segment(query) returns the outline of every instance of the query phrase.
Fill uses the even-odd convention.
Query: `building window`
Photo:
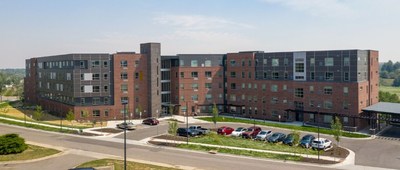
[[[272,78],[275,79],[279,79],[279,72],[272,72]]]
[[[324,115],[323,118],[323,122],[326,123],[331,123],[332,121],[332,116],[330,115]]]
[[[93,86],[93,92],[100,92],[100,86]]]
[[[285,83],[282,88],[283,90],[287,90],[287,85]]]
[[[100,110],[93,110],[93,112],[92,116],[95,117],[100,117]]]
[[[329,58],[325,58],[325,66],[333,66],[334,62],[334,59],[331,57],[327,57]]]
[[[180,78],[184,78],[184,72],[180,72]]]
[[[262,91],[266,91],[266,85],[264,84],[262,84]]]
[[[205,77],[210,78],[212,77],[212,72],[210,71],[206,71],[205,73]]]
[[[81,98],[80,100],[80,104],[83,105],[85,105],[86,101],[85,102],[85,98]]]
[[[349,81],[350,80],[349,77],[349,72],[344,72],[344,81]]]
[[[66,80],[71,80],[72,78],[71,77],[71,73],[66,73]]]
[[[138,91],[139,89],[139,84],[135,84],[135,90]]]
[[[305,68],[304,70],[304,63],[295,63],[295,72],[304,72]]]
[[[252,84],[250,83],[248,83],[248,89],[251,89],[252,88]]]
[[[309,86],[309,90],[311,94],[312,93],[314,92],[314,86]]]
[[[138,67],[139,65],[139,60],[135,60],[135,64],[134,67]]]
[[[230,77],[232,78],[236,78],[236,72],[230,72]]]
[[[104,116],[107,117],[109,116],[109,111],[107,110],[104,111]]]
[[[108,61],[103,61],[103,67],[108,67]],[[67,63],[68,63],[68,62],[67,61]]]
[[[205,67],[211,67],[212,63],[211,65],[211,60],[205,60]]]
[[[231,94],[230,97],[230,101],[234,101],[232,102],[236,101],[236,95],[235,94]]]
[[[343,87],[343,92],[345,96],[347,96],[349,92],[348,89],[348,87]]]
[[[324,101],[324,108],[327,109],[332,109],[333,106],[332,101]]]
[[[121,97],[120,100],[121,98],[121,102],[129,103],[127,102],[129,102],[129,98],[127,97]]]
[[[295,88],[295,97],[298,97],[303,98],[304,96],[304,92],[303,88]]]
[[[100,104],[100,98],[92,98],[92,105],[96,105]]]
[[[349,110],[349,103],[347,101],[343,101],[343,109],[347,110],[348,108]]]
[[[182,60],[179,60],[179,64],[180,66],[184,66],[184,60],[180,59]]]
[[[205,83],[205,88],[210,89],[211,89],[212,85],[211,83]]]
[[[344,61],[344,66],[350,66],[350,58],[348,57],[344,57],[343,63]]]
[[[99,67],[100,65],[100,61],[96,60],[94,61],[92,61],[92,67]]]
[[[244,68],[245,64],[245,60],[242,59],[241,62],[241,66],[243,66]]]
[[[263,59],[263,65],[266,65],[267,63],[267,59]]]
[[[278,102],[278,98],[274,97],[272,97],[271,100],[271,104],[277,104]]]
[[[104,99],[104,104],[107,105],[109,104],[109,99],[110,98],[106,97]]]
[[[287,66],[289,62],[288,59],[289,58],[284,58],[284,66]]]
[[[121,87],[121,92],[124,93],[128,93],[128,86],[126,84],[122,84]]]
[[[124,72],[123,71],[120,75],[121,79],[123,80],[127,80],[128,78],[128,73]]]
[[[250,95],[248,95],[248,102],[252,102],[252,96]]]
[[[314,107],[314,101],[312,100],[310,100],[309,105],[310,107]]]
[[[252,61],[250,60],[248,60],[248,65],[249,67],[252,66]]]
[[[315,80],[315,72],[310,72],[310,80]]]
[[[108,86],[106,85],[103,87],[104,91],[104,92],[108,92]]]
[[[100,80],[100,74],[92,74],[92,80]]]
[[[192,89],[196,89],[197,91],[198,87],[198,84],[197,83],[193,83],[192,85]]]
[[[103,73],[103,78],[104,80],[108,80],[108,74],[106,72],[104,75]]]
[[[211,101],[212,99],[212,94],[206,94],[205,97],[207,101]]]
[[[272,59],[272,66],[279,66],[279,59]]]
[[[198,67],[198,60],[191,60],[191,67]]]
[[[324,89],[324,94],[328,95],[332,95],[333,91],[332,93],[332,87],[330,86],[325,86]]]
[[[315,65],[315,58],[310,58],[310,66],[314,67]]]
[[[278,85],[271,85],[271,91],[273,92],[277,92],[278,90]]]
[[[191,77],[194,78],[198,78],[198,72],[191,72]]]
[[[252,77],[252,73],[250,72],[248,72],[248,78],[251,78]]]
[[[245,78],[245,72],[241,72],[241,77],[244,78]]]
[[[325,80],[333,80],[334,78],[334,73],[332,72],[325,72]]]
[[[231,85],[231,89],[236,89],[236,83],[231,83],[230,87]]]
[[[121,60],[120,62],[120,66],[125,68],[126,66],[127,68],[128,64],[127,60]]]
[[[234,60],[230,60],[230,62],[231,66],[235,66],[236,65],[236,61]]]

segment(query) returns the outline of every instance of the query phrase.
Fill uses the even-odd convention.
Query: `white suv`
[[[313,140],[312,145],[311,145],[313,149],[324,149],[324,150],[330,147],[331,147],[332,143],[333,142],[329,140],[324,138],[317,138]]]

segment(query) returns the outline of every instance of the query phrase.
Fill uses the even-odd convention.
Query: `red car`
[[[218,127],[217,133],[221,135],[229,135],[236,129],[230,128],[232,127],[223,126],[219,128]]]
[[[259,127],[257,126],[254,126],[247,128],[247,131],[243,132],[242,135],[243,138],[255,138],[262,129]]]
[[[159,124],[159,121],[155,118],[147,118],[145,119],[144,119],[142,123],[145,124],[151,125],[155,125]]]

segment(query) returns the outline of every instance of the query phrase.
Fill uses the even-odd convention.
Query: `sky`
[[[25,59],[36,57],[72,53],[113,53],[119,51],[140,51],[138,44],[148,42],[161,42],[161,55],[189,54],[198,53],[202,54],[221,53],[255,50],[268,52],[285,51],[325,50],[346,49],[371,49],[380,51],[380,62],[393,61],[400,61],[400,0],[394,0],[184,0],[44,0],[0,0],[0,44],[1,56],[0,68],[25,68]]]

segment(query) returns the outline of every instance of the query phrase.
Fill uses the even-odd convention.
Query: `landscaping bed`
[[[111,169],[120,170],[122,170],[124,167],[124,162],[123,160],[105,159],[99,159],[101,160],[96,160],[84,163],[78,166],[77,168],[92,167],[111,167]],[[127,169],[132,170],[156,170],[154,169],[161,170],[177,170],[177,168],[167,167],[160,166],[156,165],[147,164],[135,162],[127,161]]]
[[[92,131],[95,131],[109,133],[119,133],[124,131],[119,129],[113,128],[103,128],[101,129],[96,129]]]

